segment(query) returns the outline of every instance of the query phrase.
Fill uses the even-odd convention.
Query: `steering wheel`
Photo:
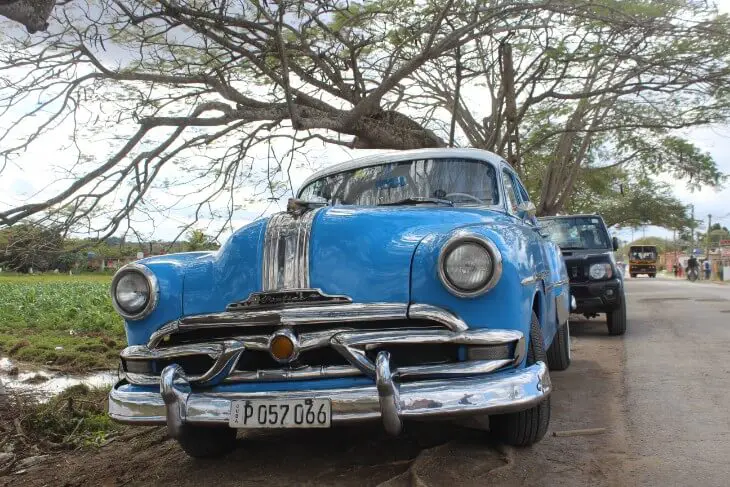
[[[457,193],[449,193],[445,195],[445,198],[448,199],[453,196],[465,197],[474,201],[475,201],[480,204],[484,204],[486,203],[482,200],[470,194],[465,193],[461,193],[455,192]]]

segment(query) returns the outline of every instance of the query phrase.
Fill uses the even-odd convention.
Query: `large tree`
[[[0,48],[0,107],[0,153],[8,163],[55,131],[68,130],[71,141],[64,156],[73,155],[73,164],[64,168],[71,182],[51,196],[0,211],[0,226],[43,216],[68,227],[83,223],[103,236],[134,225],[133,213],[160,210],[150,190],[183,187],[174,196],[193,208],[186,231],[206,212],[208,217],[220,216],[210,209],[216,204],[225,206],[222,225],[249,199],[278,199],[291,190],[288,176],[298,155],[314,142],[352,147],[402,149],[453,144],[487,148],[508,157],[538,195],[540,213],[551,214],[569,207],[572,196],[592,172],[621,168],[633,179],[668,172],[693,184],[719,184],[721,177],[712,161],[672,130],[724,121],[727,114],[728,20],[700,1],[679,0],[675,2],[554,0],[413,2],[409,0],[344,1],[333,0],[260,2],[247,0],[175,1],[90,0],[56,6],[47,35],[33,36],[6,29]],[[99,151],[100,134],[112,134],[105,141],[106,154]]]

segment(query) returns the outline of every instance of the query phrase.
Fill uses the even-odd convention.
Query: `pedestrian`
[[[704,265],[705,279],[708,280],[710,279],[711,271],[711,266],[709,260],[709,259],[704,261]]]
[[[678,276],[678,264],[675,262],[673,265],[673,269],[674,277],[677,278]]]

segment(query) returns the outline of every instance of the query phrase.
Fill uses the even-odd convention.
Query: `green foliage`
[[[671,194],[671,190],[665,185],[649,180],[634,182],[627,181],[618,185],[623,189],[623,193],[614,185],[612,180],[607,179],[600,181],[595,178],[588,177],[576,191],[571,203],[565,210],[570,213],[593,212],[601,214],[608,226],[631,227],[637,227],[643,225],[653,225],[673,229],[680,229],[689,226],[691,222],[687,207]]]
[[[219,244],[201,230],[193,230],[188,233],[188,239],[184,246],[185,251],[196,251],[215,250],[219,248]]]
[[[709,242],[711,247],[718,247],[721,240],[730,240],[730,230],[726,227],[718,223],[714,223],[709,231]],[[699,239],[698,239],[702,246],[707,245],[707,238],[708,232],[703,233],[699,233]]]
[[[126,343],[122,319],[113,309],[109,295],[110,276],[76,276],[72,277],[60,275],[42,276],[7,276],[0,273],[0,352],[21,361],[57,366],[69,370],[107,369],[115,366],[118,361],[118,352]]]

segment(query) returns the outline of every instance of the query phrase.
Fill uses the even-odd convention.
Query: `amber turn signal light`
[[[273,336],[269,346],[271,355],[277,360],[284,361],[291,359],[295,352],[295,345],[292,339],[288,336],[283,334]]]

